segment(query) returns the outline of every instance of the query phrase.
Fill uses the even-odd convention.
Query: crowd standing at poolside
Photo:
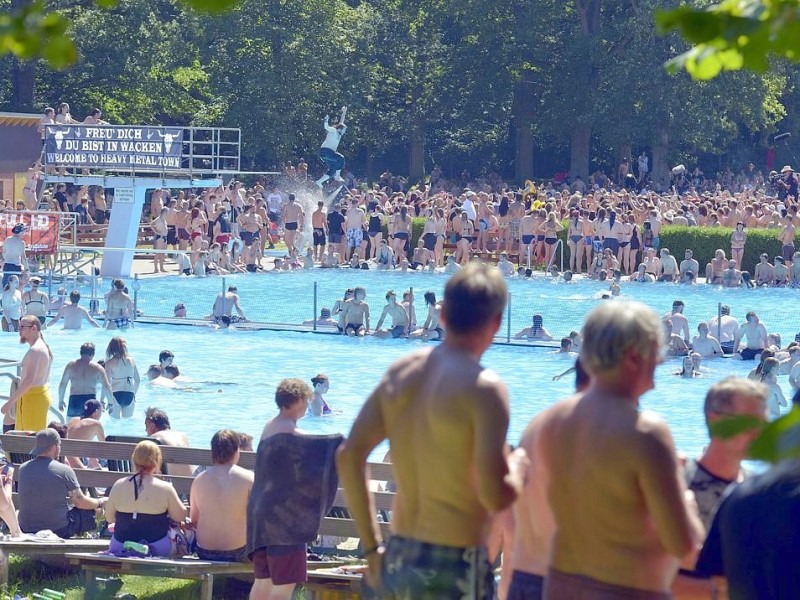
[[[339,453],[339,470],[368,564],[368,582],[378,593],[430,598],[466,597],[495,598],[491,563],[501,551],[505,567],[500,598],[670,598],[670,594],[713,593],[713,576],[727,575],[734,591],[754,584],[741,573],[767,577],[778,586],[793,585],[794,570],[776,567],[771,554],[749,552],[749,545],[763,543],[754,533],[729,536],[730,525],[714,514],[737,511],[748,497],[777,498],[786,511],[793,506],[791,496],[781,496],[766,484],[773,472],[752,478],[720,504],[721,490],[749,476],[739,465],[756,431],[713,441],[700,457],[685,459],[676,454],[668,428],[660,418],[638,408],[638,398],[655,385],[653,377],[664,347],[693,351],[683,368],[698,374],[701,360],[722,356],[722,345],[710,334],[715,324],[688,322],[680,299],[662,318],[641,304],[600,301],[579,332],[561,341],[566,353],[578,348],[578,393],[535,416],[514,453],[507,448],[508,392],[497,376],[478,363],[500,327],[507,294],[503,270],[471,262],[448,281],[442,303],[429,293],[424,298],[447,335],[442,344],[426,346],[397,361],[365,403]],[[172,486],[158,479],[161,451],[150,442],[139,443],[132,458],[136,473],[119,480],[106,499],[83,496],[71,465],[81,468],[84,458],[69,456],[68,465],[58,463],[62,427],[42,421],[31,460],[20,468],[20,513],[15,516],[7,477],[0,498],[0,515],[16,535],[48,528],[64,538],[89,529],[86,516],[99,508],[115,527],[109,551],[124,554],[126,541],[146,541],[150,553],[165,556],[175,551],[169,535],[169,519],[196,533],[199,554],[210,560],[253,560],[256,577],[252,598],[287,598],[306,578],[306,546],[303,540],[284,546],[255,546],[248,533],[254,489],[264,489],[264,476],[235,467],[242,436],[224,429],[211,440],[213,466],[195,480],[191,517]],[[724,306],[718,328],[734,338],[725,347],[747,359],[761,358],[748,380],[728,378],[711,386],[699,417],[709,422],[736,414],[762,419],[779,414],[782,397],[775,397],[776,379],[781,373],[800,384],[800,345],[795,342],[784,349],[752,312],[738,325]],[[100,417],[106,402],[116,416],[124,416],[134,402],[139,372],[121,337],[115,337],[106,351],[105,368],[93,362],[94,347],[83,344],[79,359],[66,365],[58,400],[64,406],[67,385],[71,417],[63,437],[104,440]],[[262,441],[282,432],[303,436],[296,423],[306,414],[325,415],[328,378],[321,374],[311,379],[314,389],[299,380],[283,380],[276,393],[279,415],[265,426]],[[384,436],[390,439],[398,500],[391,517],[393,536],[383,543],[368,497],[364,467],[368,455]],[[36,430],[26,399],[52,361],[37,318],[29,314],[21,319],[20,339],[31,347],[23,362],[22,381],[3,411],[18,403],[16,418]],[[411,289],[400,297],[391,291],[378,322],[392,320],[385,336],[409,334]],[[143,432],[170,446],[190,446],[185,434],[172,429],[165,411],[148,408]],[[552,339],[540,314],[518,336],[531,341]],[[176,368],[173,353],[164,350],[150,370],[158,378]],[[354,320],[350,303],[364,305],[365,290],[356,288],[335,309]],[[41,502],[37,497],[59,498],[65,488],[74,505]],[[768,512],[749,516],[758,527],[771,527]],[[230,510],[221,516],[212,510],[222,499]],[[778,536],[787,553],[796,552],[790,540]],[[356,308],[368,329],[369,310]],[[451,450],[443,451],[438,441],[446,434]],[[784,467],[775,475],[789,479],[794,472]],[[711,537],[694,563],[707,531]],[[359,323],[345,322],[355,336]],[[97,400],[92,393],[98,385],[103,393]]]
[[[701,375],[701,362],[728,354],[759,362],[747,379],[726,378],[711,385],[698,416],[709,424],[736,414],[762,421],[779,415],[786,402],[776,379],[785,374],[794,388],[800,387],[800,341],[784,346],[751,309],[740,324],[727,306],[704,322],[689,323],[681,299],[661,318],[640,303],[615,303],[623,274],[633,282],[696,283],[702,273],[710,284],[784,286],[800,282],[800,253],[795,252],[797,181],[790,166],[764,180],[753,168],[726,182],[729,192],[704,186],[697,171],[673,170],[675,189],[666,196],[645,190],[647,156],[637,177],[621,170],[618,190],[601,173],[589,180],[508,192],[498,179],[454,191],[438,174],[429,184],[407,193],[391,175],[382,189],[365,191],[352,187],[328,212],[323,204],[310,216],[312,248],[302,255],[306,216],[293,191],[285,195],[260,183],[248,191],[240,181],[196,195],[155,190],[149,206],[157,246],[180,252],[182,273],[196,275],[261,270],[265,250],[282,234],[289,250],[282,270],[320,266],[443,271],[450,275],[443,302],[426,292],[427,321],[418,328],[413,291],[389,291],[373,332],[364,287],[351,289],[318,321],[353,336],[416,337],[443,340],[398,359],[366,401],[338,455],[338,467],[368,565],[367,581],[380,597],[494,599],[493,561],[502,550],[505,570],[501,599],[639,598],[644,600],[716,594],[714,577],[727,577],[732,598],[790,598],[800,587],[800,574],[790,566],[800,547],[791,532],[797,512],[798,463],[792,460],[755,477],[740,467],[757,429],[713,440],[699,457],[679,457],[665,421],[639,407],[639,398],[655,386],[654,373],[664,354],[685,357],[680,376]],[[287,598],[306,577],[306,543],[253,545],[249,529],[254,489],[269,477],[257,465],[255,475],[236,466],[244,436],[222,429],[211,440],[213,465],[194,480],[191,514],[171,485],[159,479],[162,451],[149,440],[138,444],[132,456],[135,474],[119,480],[104,499],[85,497],[71,467],[60,463],[60,427],[46,427],[52,354],[42,335],[47,310],[23,308],[24,254],[15,254],[13,241],[4,266],[3,321],[28,347],[20,379],[1,413],[19,429],[37,431],[32,460],[19,467],[19,518],[11,501],[12,476],[3,472],[0,515],[15,535],[46,528],[65,538],[84,530],[85,511],[101,509],[115,528],[109,550],[123,554],[125,542],[146,540],[153,555],[171,555],[169,519],[196,531],[199,556],[212,560],[253,560],[256,580],[250,598]],[[500,327],[507,298],[506,277],[521,276],[508,262],[509,255],[531,256],[534,263],[550,263],[563,218],[568,220],[569,271],[564,280],[583,272],[611,284],[607,297],[588,315],[582,330],[560,340],[564,354],[577,351],[576,392],[533,417],[515,451],[506,445],[510,402],[503,381],[479,362]],[[70,385],[68,437],[103,440],[99,418],[106,403],[113,418],[130,417],[141,378],[122,336],[110,341],[104,366],[93,362],[94,348],[85,344],[65,369],[58,395],[60,406]],[[286,434],[303,437],[296,424],[306,413],[325,414],[328,378],[320,373],[311,383],[283,379],[274,393],[278,414],[263,427],[261,446]],[[729,248],[720,250],[703,272],[688,248],[681,263],[660,242],[660,229],[667,223],[733,227]],[[382,540],[367,485],[366,460],[383,439],[390,440],[397,494],[390,539]],[[749,228],[774,227],[784,249],[773,263],[764,255],[752,277],[741,269]],[[125,330],[136,316],[123,282],[115,281],[107,299],[106,327]],[[164,410],[148,408],[144,432],[167,445],[189,446],[185,434],[173,430]],[[215,299],[211,318],[222,323],[244,313],[234,285]],[[553,340],[541,314],[514,337],[534,343]],[[54,319],[78,325],[89,318],[71,298]],[[155,380],[178,372],[169,352],[148,370]],[[427,219],[418,246],[411,248],[411,215]],[[498,268],[477,264],[473,258],[490,250],[501,251]],[[32,281],[26,306],[46,303]],[[352,180],[331,162],[334,179]],[[156,257],[153,270],[163,272],[166,262]],[[453,254],[445,255],[445,241],[455,245]],[[100,386],[101,399],[88,396]]]

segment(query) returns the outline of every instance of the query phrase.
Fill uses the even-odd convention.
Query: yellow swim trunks
[[[48,385],[34,387],[27,391],[17,402],[17,407],[15,429],[22,431],[38,431],[45,428],[47,424],[47,415],[51,402]]]

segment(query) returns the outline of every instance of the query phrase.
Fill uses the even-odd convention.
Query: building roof
[[[42,118],[42,114],[19,113],[11,112],[0,112],[0,126],[25,126],[38,127]]]

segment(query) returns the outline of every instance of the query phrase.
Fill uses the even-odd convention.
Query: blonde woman
[[[187,516],[187,510],[171,483],[165,482],[156,476],[161,471],[162,456],[158,445],[151,441],[141,441],[134,449],[131,460],[135,473],[131,476],[118,480],[113,486],[104,508],[107,521],[115,526],[109,549],[112,554],[123,554],[125,542],[135,542],[145,544],[149,547],[149,555],[165,557],[172,553],[172,544],[169,534],[170,520],[180,523],[184,522]]]
[[[540,227],[538,231],[544,234],[545,252],[544,261],[546,265],[549,265],[554,253],[556,243],[558,239],[557,235],[559,231],[563,230],[563,226],[557,221],[555,212],[550,212],[547,217],[547,219]]]

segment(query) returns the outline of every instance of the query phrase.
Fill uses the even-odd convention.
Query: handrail
[[[550,272],[549,271],[554,261],[556,256],[556,252],[560,251],[560,271],[563,272],[564,270],[564,255],[563,242],[559,237],[557,240],[556,246],[546,267],[546,272]]]
[[[98,247],[90,246],[86,247],[82,246],[61,246],[59,251],[66,252],[84,252],[97,254],[101,254],[105,252],[132,252],[140,254],[188,254],[192,253],[188,249],[184,251],[178,250],[161,249],[135,248],[118,248]]]

